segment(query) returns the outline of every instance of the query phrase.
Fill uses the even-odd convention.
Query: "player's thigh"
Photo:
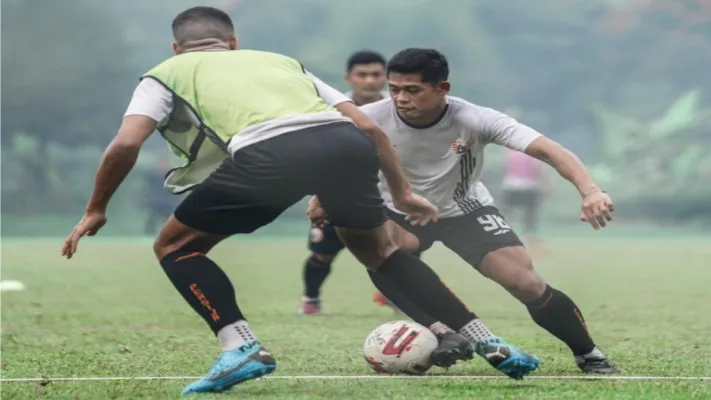
[[[413,253],[419,254],[427,250],[433,245],[434,241],[433,237],[431,233],[434,223],[423,227],[411,224],[405,220],[405,216],[388,209],[387,214],[389,219],[388,228],[394,241],[402,248]]]
[[[503,247],[492,251],[485,255],[479,266],[479,271],[488,278],[496,282],[518,299],[524,302],[532,301],[541,297],[545,291],[546,286],[546,282],[535,270],[531,259],[524,247],[520,246]]]
[[[191,227],[181,222],[173,216],[170,216],[160,230],[154,242],[154,252],[158,260],[162,260],[166,256],[174,251],[181,250],[206,254],[216,245],[228,236],[208,233]]]
[[[358,260],[370,268],[377,268],[396,248],[385,226],[387,219],[383,200],[378,189],[379,158],[374,144],[371,139],[350,124],[335,126],[329,136],[320,138],[321,142],[328,145],[331,151],[323,157],[325,167],[319,171],[320,180],[316,189],[316,194],[328,216],[329,223],[336,227],[340,238]]]
[[[383,225],[387,218],[385,212],[385,206],[378,187],[380,162],[375,145],[371,139],[361,132],[352,124],[339,125],[332,130],[328,137],[323,137],[322,142],[329,145],[330,151],[322,156],[324,160],[319,171],[319,178],[316,190],[319,200],[328,217],[329,223],[336,227],[366,229],[374,228]]]
[[[281,137],[275,137],[243,148],[227,159],[199,185],[179,204],[174,213],[174,218],[183,225],[207,235],[224,236],[252,233],[257,229],[272,222],[286,209],[308,194],[307,184],[296,179],[292,175],[298,166],[298,160],[289,157],[291,150],[290,144]]]
[[[497,208],[492,206],[488,206],[477,209],[469,214],[456,217],[440,219],[438,226],[437,239],[471,265],[481,271],[483,259],[490,253],[502,248],[517,247],[523,248],[522,242],[505,220]]]
[[[308,246],[309,250],[314,254],[323,257],[335,257],[345,246],[338,236],[334,226],[330,225],[327,225],[323,227],[312,227],[310,230]]]
[[[236,234],[248,234],[263,226],[268,224],[278,217],[281,213],[296,201],[274,203],[270,204],[257,199],[246,192],[232,191],[225,188],[212,186],[208,180],[192,191],[176,209],[174,213],[174,219],[195,230],[214,235],[230,236]]]

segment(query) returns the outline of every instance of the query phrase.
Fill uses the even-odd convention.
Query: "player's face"
[[[368,98],[377,98],[385,86],[386,82],[385,69],[384,64],[376,63],[355,65],[346,76],[345,79],[351,87],[352,91],[356,96]]]
[[[392,72],[388,75],[388,80],[390,93],[399,115],[406,120],[418,123],[432,118],[436,118],[440,115],[432,115],[440,112],[444,103],[444,97],[448,92],[450,86],[448,82],[442,82],[438,84],[434,84],[423,82],[420,74],[404,74]]]

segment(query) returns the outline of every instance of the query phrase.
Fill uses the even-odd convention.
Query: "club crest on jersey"
[[[472,146],[472,142],[459,138],[461,139],[456,139],[452,144],[452,149],[454,153],[460,155],[466,153]]]

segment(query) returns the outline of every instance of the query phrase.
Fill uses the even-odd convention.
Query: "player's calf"
[[[321,310],[320,289],[331,272],[331,264],[336,255],[314,253],[306,260],[303,271],[304,289],[304,293],[299,310],[299,314],[304,315],[316,315],[320,314]]]
[[[173,285],[193,309],[200,315],[220,341],[222,348],[222,353],[212,368],[204,377],[185,388],[184,393],[224,391],[237,384],[272,372],[276,367],[273,357],[259,342],[251,330],[236,302],[235,290],[230,280],[223,270],[204,254],[215,244],[221,240],[222,236],[212,235],[195,230],[183,224],[171,217],[162,230],[154,246],[156,254],[160,259],[160,264]]]
[[[617,368],[612,364],[596,346],[588,331],[582,313],[574,302],[567,295],[547,285],[544,279],[537,274],[530,259],[522,246],[513,246],[498,249],[487,254],[482,261],[479,269],[483,274],[501,285],[525,305],[534,322],[565,343],[571,350],[580,369],[587,373],[598,373],[605,374],[618,372]]]

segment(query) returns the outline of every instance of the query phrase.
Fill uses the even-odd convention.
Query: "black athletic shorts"
[[[524,232],[531,233],[535,232],[538,227],[538,221],[540,210],[542,195],[538,189],[506,189],[502,191],[502,205],[504,210],[508,212],[519,208],[523,214],[523,226]]]
[[[490,252],[500,248],[523,245],[521,241],[505,220],[497,208],[492,206],[485,206],[462,216],[447,218],[441,218],[438,222],[428,224],[424,226],[413,226],[405,220],[404,215],[388,210],[388,217],[406,230],[417,236],[420,241],[419,253],[428,249],[436,242],[440,242],[458,255],[471,265],[477,267],[483,258]]]
[[[318,195],[321,204],[329,216],[329,221],[334,226],[365,229],[380,226],[386,221],[385,207],[377,186],[378,182],[379,160],[374,142],[350,122],[337,122],[283,134],[240,149],[188,195],[173,214],[183,224],[204,232],[221,235],[226,235],[250,233],[272,222],[286,209],[308,195]]]
[[[335,255],[345,248],[345,246],[338,236],[334,226],[328,224],[322,228],[316,227],[312,227],[310,232],[308,246],[309,250],[313,253],[327,255]]]
[[[502,203],[505,207],[531,209],[535,209],[540,205],[541,195],[537,189],[506,189],[502,191]]]

